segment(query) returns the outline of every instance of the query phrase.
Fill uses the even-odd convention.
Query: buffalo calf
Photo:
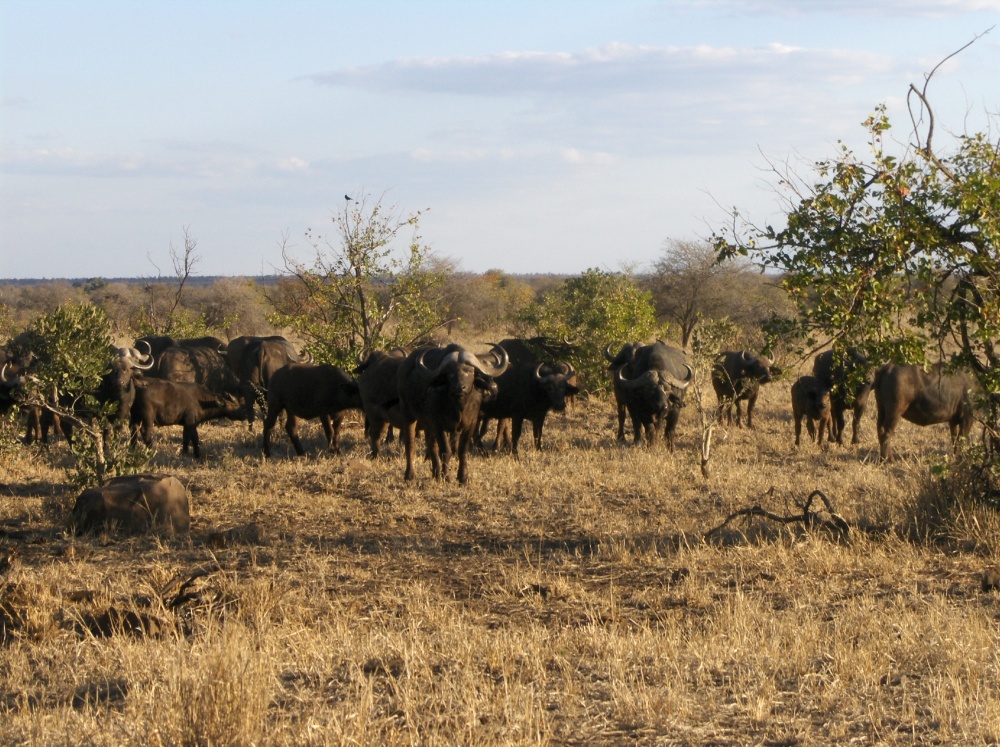
[[[357,382],[337,367],[327,364],[293,363],[279,369],[271,376],[267,396],[267,413],[265,418],[263,434],[263,452],[266,457],[270,456],[271,432],[281,411],[286,413],[286,432],[298,456],[304,455],[305,451],[297,434],[297,419],[321,419],[329,450],[333,453],[339,453],[339,431],[344,411],[352,409],[362,409],[362,402]]]

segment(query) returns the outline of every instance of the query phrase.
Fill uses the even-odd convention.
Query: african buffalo
[[[182,452],[187,453],[189,443],[193,448],[194,458],[200,458],[201,454],[197,426],[205,421],[224,417],[234,421],[244,418],[242,404],[230,394],[218,394],[199,384],[187,382],[175,382],[158,379],[146,379],[142,386],[137,387],[135,401],[132,406],[130,418],[134,436],[141,434],[144,444],[152,446],[153,426],[183,425]]]
[[[778,367],[767,357],[754,355],[746,351],[725,351],[718,356],[712,370],[712,383],[717,396],[719,421],[725,416],[730,425],[733,421],[733,409],[735,404],[737,427],[742,426],[742,400],[747,400],[747,428],[753,428],[753,413],[759,393],[760,385],[771,382],[774,376],[780,374]]]
[[[880,446],[880,457],[884,462],[892,457],[890,439],[901,418],[920,426],[949,423],[953,444],[957,447],[957,439],[968,435],[973,423],[973,410],[970,398],[971,383],[963,374],[944,374],[944,365],[940,363],[930,366],[926,371],[918,365],[887,363],[876,371],[873,384],[877,410],[877,429]]]
[[[149,335],[138,338],[134,346],[139,347],[144,343],[150,347],[150,354],[157,359],[166,349],[174,347],[203,347],[218,351],[224,351],[227,345],[224,341],[216,337],[210,336],[176,339],[170,336],[156,336]]]
[[[214,348],[203,346],[181,346],[177,345],[165,349],[160,355],[154,367],[149,373],[151,377],[169,381],[201,384],[215,393],[239,395],[239,382],[228,366],[224,355]]]
[[[512,424],[512,432],[509,437],[512,453],[518,455],[518,444],[525,419],[532,421],[535,448],[540,450],[543,425],[547,413],[551,410],[561,412],[565,410],[567,397],[574,395],[580,390],[570,381],[575,381],[576,374],[570,365],[556,366],[541,363],[520,363],[510,365],[504,373],[496,378],[497,397],[483,402],[480,409],[481,422],[477,440],[481,441],[491,418],[501,421],[509,419]],[[500,446],[507,432],[499,424],[495,449]]]
[[[831,390],[831,398],[833,433],[839,446],[843,444],[843,433],[845,426],[845,412],[849,409],[853,409],[852,434],[851,444],[859,444],[859,428],[872,388],[871,374],[865,356],[856,350],[852,349],[845,352],[836,353],[832,350],[825,351],[816,356],[813,367],[813,374]]]
[[[662,425],[668,448],[673,449],[675,432],[686,389],[693,379],[693,370],[687,363],[682,350],[658,341],[650,345],[641,345],[635,342],[625,344],[614,358],[610,355],[611,345],[605,349],[605,356],[610,362],[610,367],[614,372],[614,386],[619,418],[618,439],[624,441],[624,414],[626,409],[632,421],[635,444],[639,444],[645,433],[646,443],[653,444]]]
[[[229,367],[235,374],[239,382],[240,396],[244,404],[248,424],[251,428],[254,420],[254,404],[257,403],[266,408],[266,396],[271,376],[280,368],[290,363],[311,362],[312,358],[307,352],[299,353],[289,341],[281,336],[258,337],[252,336],[242,336],[231,340],[225,353]]]
[[[802,422],[804,417],[810,438],[816,441],[819,448],[823,449],[825,436],[833,433],[833,426],[831,392],[826,383],[814,376],[801,376],[791,387],[792,408],[795,426],[795,445],[799,447]]]
[[[502,348],[493,347],[494,363],[486,364],[456,343],[443,348],[421,347],[409,354],[398,368],[398,380],[402,438],[406,454],[405,480],[414,478],[413,457],[418,422],[425,432],[427,457],[431,460],[433,477],[448,479],[448,468],[451,452],[456,452],[459,458],[458,481],[464,485],[468,480],[468,450],[475,433],[482,401],[496,395],[497,389],[494,377],[502,375],[508,366],[508,356]]]
[[[188,532],[190,527],[190,514],[188,493],[183,484],[174,476],[159,474],[139,474],[112,478],[107,485],[87,489],[78,496],[71,515],[72,524],[77,532],[105,529],[111,524],[126,531],[139,532],[161,527],[168,528],[176,532]]]
[[[354,369],[365,416],[365,433],[371,448],[370,455],[372,459],[377,458],[380,452],[379,445],[386,434],[392,427],[401,428],[408,423],[400,405],[398,381],[398,371],[409,352],[402,348],[396,348],[389,352],[377,351],[373,352]]]
[[[362,402],[357,382],[337,367],[329,364],[300,363],[287,365],[277,370],[271,378],[267,396],[267,411],[263,428],[263,454],[270,458],[271,432],[281,412],[286,412],[286,431],[298,455],[302,456],[305,452],[296,431],[298,418],[307,419],[319,418],[323,426],[329,450],[333,453],[339,453],[339,432],[344,410],[362,409]]]

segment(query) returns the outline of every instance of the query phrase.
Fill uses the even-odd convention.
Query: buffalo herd
[[[569,361],[578,352],[572,344],[541,338],[501,340],[480,356],[455,343],[370,352],[350,374],[333,365],[318,364],[283,337],[242,337],[226,342],[213,337],[185,339],[142,337],[131,347],[109,349],[109,367],[92,399],[104,407],[112,425],[128,423],[135,438],[151,445],[155,426],[182,425],[182,451],[201,455],[197,424],[219,418],[253,422],[258,404],[264,411],[263,455],[270,457],[273,427],[283,412],[287,435],[298,456],[305,453],[296,431],[300,419],[320,419],[330,453],[339,453],[339,430],[346,411],[362,411],[371,458],[376,458],[393,428],[399,432],[406,458],[405,479],[413,479],[417,434],[422,430],[433,477],[448,479],[451,457],[457,457],[457,480],[464,485],[469,479],[468,455],[473,444],[482,449],[490,423],[498,423],[492,450],[507,448],[516,456],[524,421],[531,422],[535,449],[541,449],[544,420],[549,412],[563,412],[581,388],[577,372]],[[800,444],[802,420],[820,449],[829,441],[843,444],[846,411],[853,411],[852,445],[859,442],[859,424],[871,393],[875,394],[880,459],[892,459],[892,437],[901,418],[922,426],[947,422],[954,440],[969,435],[973,422],[973,385],[970,377],[932,366],[886,364],[875,370],[857,350],[827,351],[815,357],[812,375],[800,376],[790,387],[796,446]],[[634,442],[652,444],[661,437],[672,450],[677,425],[694,372],[683,350],[658,340],[648,345],[629,341],[616,350],[613,342],[604,349],[617,409],[617,439],[624,441],[626,419],[630,420]],[[782,374],[770,358],[745,351],[725,351],[716,357],[709,376],[717,397],[719,422],[744,426],[751,429],[760,388]],[[23,351],[0,364],[0,414],[19,402],[19,393],[32,378],[33,353]],[[24,402],[28,425],[25,442],[46,441],[48,428],[59,425],[55,414],[70,403],[53,402],[51,408]],[[63,427],[64,436],[72,438],[71,428]]]

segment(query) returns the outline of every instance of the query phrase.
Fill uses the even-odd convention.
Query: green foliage
[[[420,244],[418,231],[420,212],[403,216],[397,209],[363,196],[347,203],[333,218],[333,230],[336,238],[332,240],[310,230],[305,235],[314,252],[313,262],[308,265],[293,258],[286,247],[283,256],[289,276],[269,298],[276,311],[271,321],[278,327],[290,327],[307,341],[307,347],[317,361],[353,366],[359,355],[375,350],[410,344],[429,334],[444,322],[439,311],[430,299],[446,277],[443,271],[429,265],[430,249]],[[407,229],[413,232],[406,248],[400,251],[396,245],[401,233]]]
[[[109,370],[110,354],[112,343],[108,318],[103,310],[90,303],[70,303],[62,305],[52,313],[37,317],[18,341],[21,353],[33,352],[37,358],[33,373],[38,382],[32,387],[32,397],[51,402],[53,390],[57,392],[65,408],[72,412],[85,404],[92,407],[96,404],[90,394],[99,387],[102,375]]]
[[[782,272],[782,284],[797,306],[799,329],[808,346],[832,337],[843,347],[856,347],[874,361],[924,362],[932,349],[939,355],[954,350],[952,362],[969,367],[987,391],[1000,391],[1000,352],[995,347],[1000,331],[1000,156],[984,133],[956,138],[953,153],[939,157],[931,148],[930,135],[904,148],[888,138],[891,127],[883,105],[865,122],[870,148],[868,157],[860,157],[842,143],[837,157],[814,163],[815,181],[809,184],[794,174],[782,174],[780,185],[790,191],[785,227],[754,226],[734,211],[732,227],[714,236],[720,259],[743,254]]]
[[[46,406],[74,425],[74,443],[71,448],[76,460],[71,468],[74,483],[82,486],[101,484],[113,476],[141,471],[147,465],[150,454],[144,449],[130,447],[123,435],[105,439],[109,417],[115,410],[115,403],[100,405],[93,394],[100,386],[103,374],[109,371],[114,352],[110,334],[110,323],[104,311],[90,303],[62,305],[53,313],[37,317],[18,342],[22,352],[32,351],[38,359],[32,371],[35,381],[28,385],[24,398],[27,402]]]
[[[623,273],[590,269],[579,276],[568,279],[527,308],[523,318],[538,334],[574,343],[578,348],[577,358],[572,362],[581,375],[584,388],[591,392],[611,390],[603,352],[608,344],[619,345],[629,341],[645,341],[656,332],[656,323],[651,294],[640,289],[630,277]]]

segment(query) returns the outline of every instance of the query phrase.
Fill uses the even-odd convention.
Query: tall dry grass
[[[999,598],[979,586],[983,570],[997,561],[995,524],[951,528],[957,541],[941,546],[911,532],[931,461],[950,458],[945,428],[901,427],[898,462],[879,466],[871,419],[860,448],[794,449],[786,383],[765,387],[755,433],[720,427],[715,434],[711,480],[702,479],[695,412],[683,412],[676,452],[617,445],[612,403],[592,400],[548,421],[543,451],[473,459],[471,486],[433,482],[424,463],[414,484],[404,484],[398,447],[383,461],[368,463],[358,422],[347,429],[344,457],[321,456],[319,429],[306,431],[312,456],[298,460],[283,439],[267,463],[242,425],[206,426],[202,435],[208,457],[200,463],[178,456],[180,431],[160,432],[155,469],[179,475],[193,495],[191,537],[67,536],[62,523],[74,496],[65,486],[65,447],[17,452],[0,467],[0,559],[10,557],[0,585],[0,743],[89,745],[566,744],[746,745],[889,744],[988,744],[1000,741]],[[714,544],[701,539],[733,511],[758,502],[774,513],[790,515],[813,489],[821,489],[853,528],[850,543],[762,520],[732,524]]]

